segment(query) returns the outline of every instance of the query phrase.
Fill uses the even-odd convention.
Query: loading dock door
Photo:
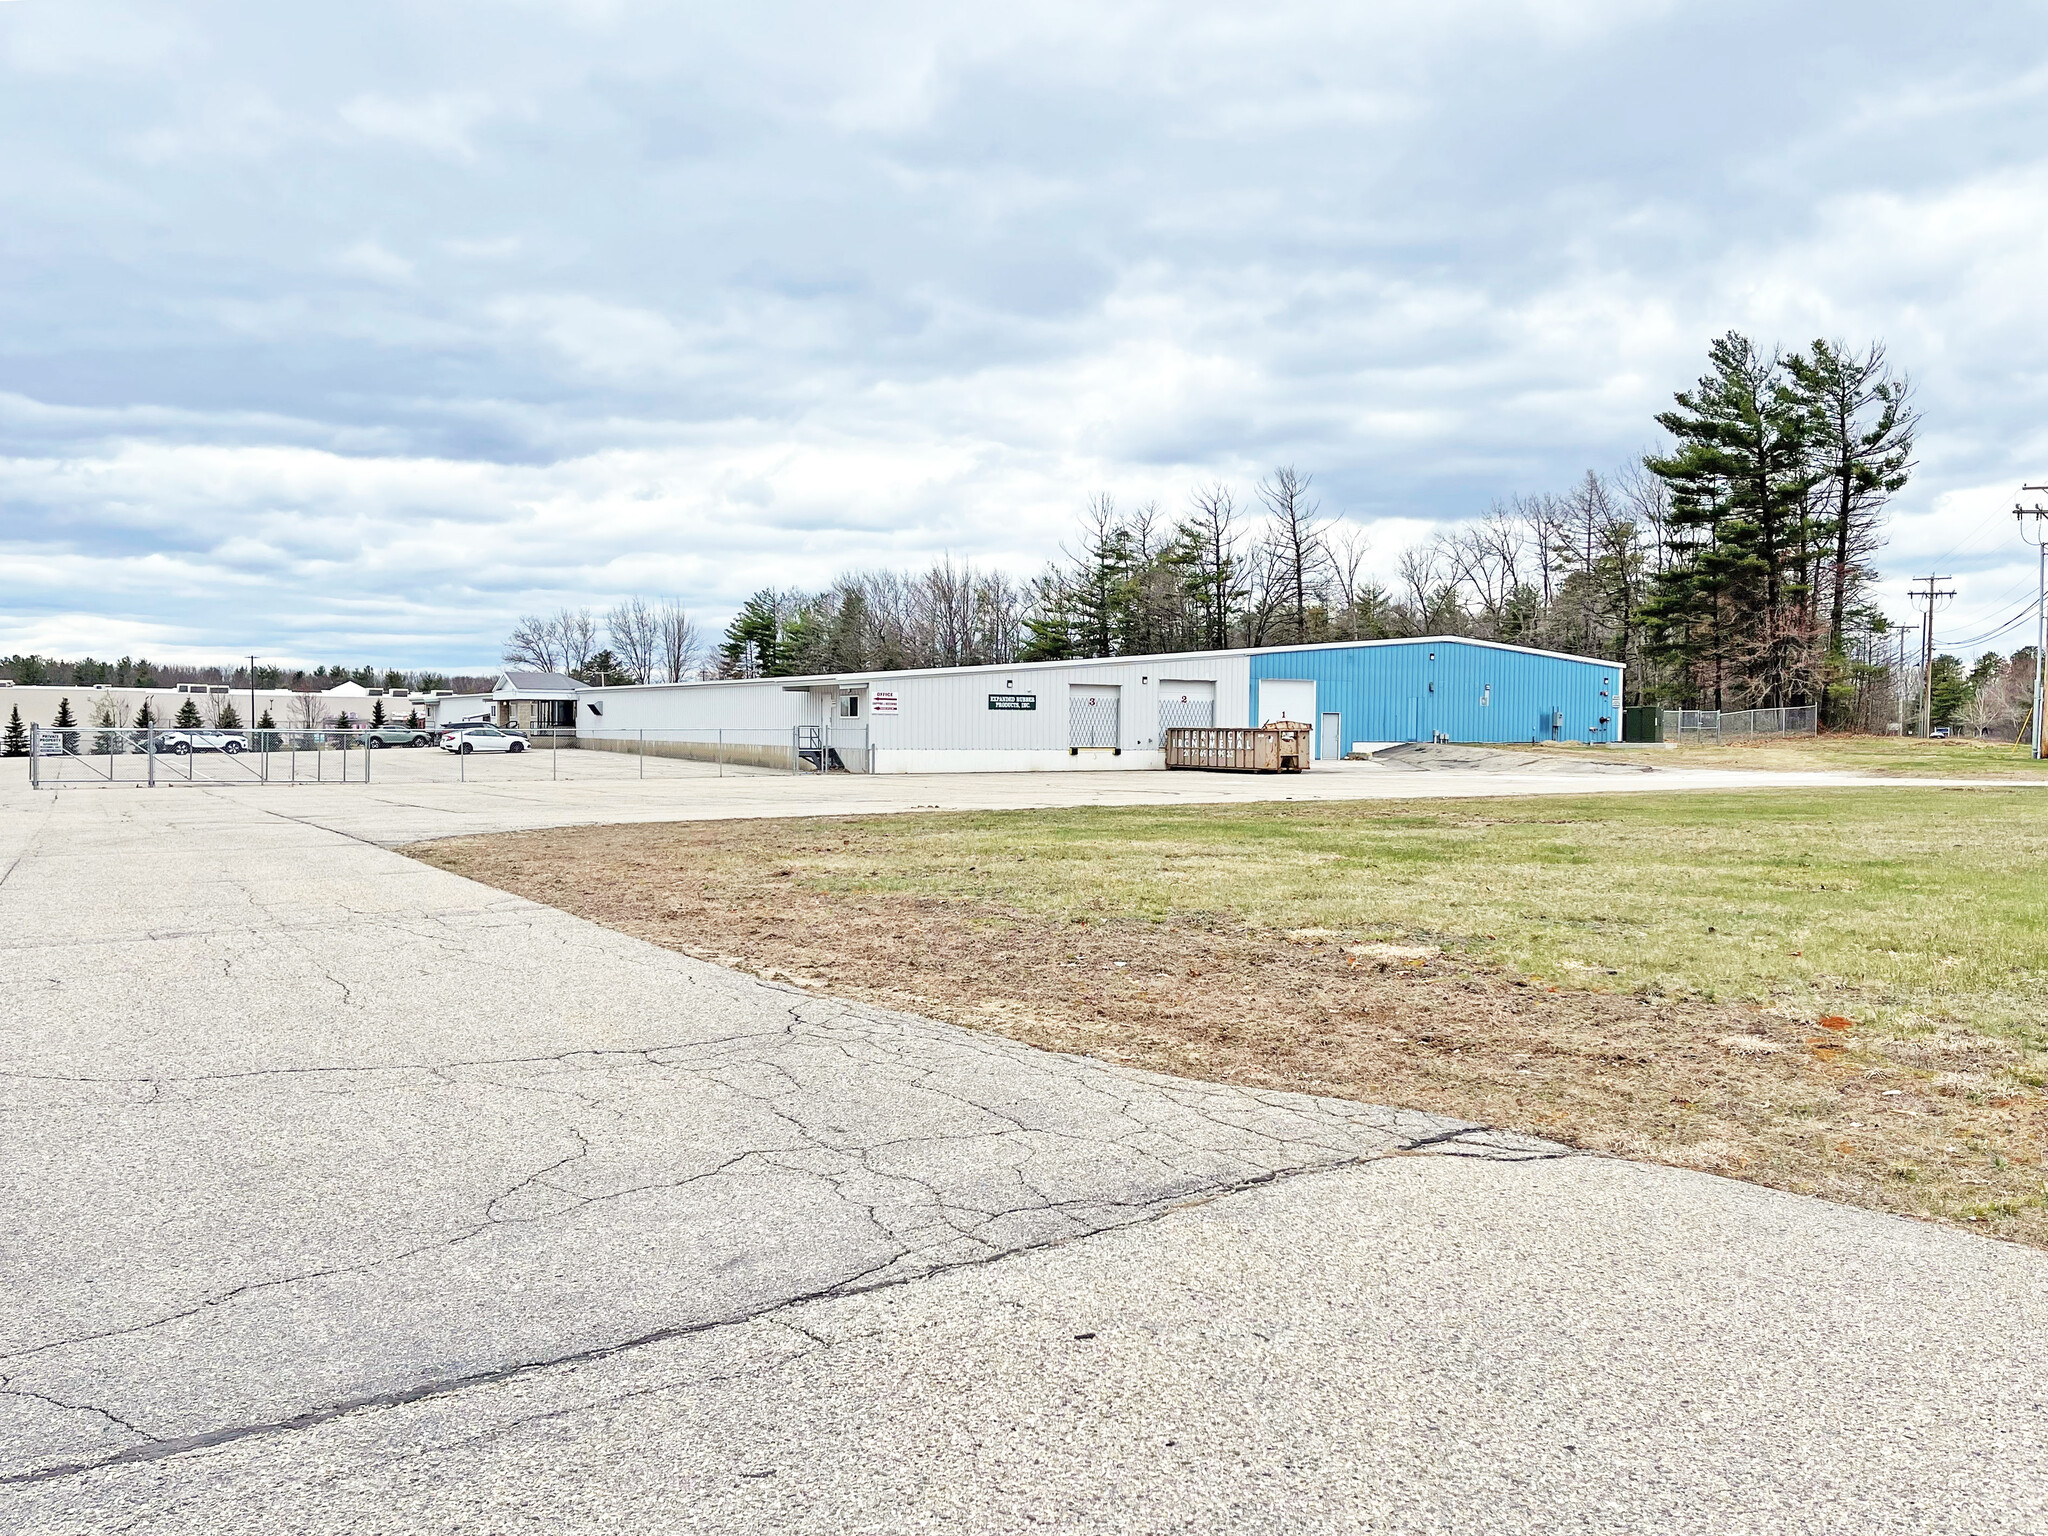
[[[1118,686],[1086,685],[1070,685],[1070,745],[1077,748],[1114,748],[1120,746],[1119,727],[1120,690]]]
[[[1316,682],[1311,679],[1273,679],[1261,679],[1258,685],[1258,724],[1262,726],[1283,719],[1313,726],[1316,721]]]
[[[1161,679],[1158,686],[1159,733],[1162,743],[1167,730],[1179,727],[1209,728],[1215,725],[1216,683],[1212,680],[1183,680]]]

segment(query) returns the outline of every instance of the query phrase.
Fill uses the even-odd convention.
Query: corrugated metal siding
[[[1615,664],[1450,641],[1425,641],[1395,645],[1333,646],[1253,655],[1251,678],[1304,678],[1317,682],[1317,711],[1341,713],[1345,748],[1352,742],[1430,740],[1436,731],[1460,742],[1513,743],[1552,738],[1552,711],[1562,716],[1558,739],[1581,742],[1618,740],[1621,669]]]
[[[1618,740],[1621,670],[1615,664],[1451,640],[1425,640],[1022,666],[849,676],[839,681],[848,688],[896,693],[898,713],[875,716],[865,701],[862,718],[877,749],[956,751],[1067,751],[1071,728],[1066,691],[1071,684],[1098,683],[1119,687],[1122,745],[1128,751],[1157,750],[1159,684],[1163,679],[1215,681],[1217,727],[1251,725],[1256,679],[1301,677],[1318,684],[1314,726],[1325,711],[1342,714],[1344,741],[1427,740],[1436,730],[1457,741],[1511,743],[1550,738],[1550,712],[1562,712],[1561,740]],[[582,699],[604,701],[602,717],[579,711],[586,729],[782,729],[819,720],[833,683],[816,696],[788,692],[780,679],[591,690]],[[1037,710],[991,710],[987,699],[995,694],[1035,694]]]

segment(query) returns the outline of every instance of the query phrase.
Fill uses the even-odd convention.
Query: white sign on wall
[[[872,693],[870,705],[871,713],[875,715],[896,715],[899,711],[898,697],[893,691],[879,690]]]

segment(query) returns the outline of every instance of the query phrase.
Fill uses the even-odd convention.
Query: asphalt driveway
[[[2048,1483],[2048,1257],[1695,1174],[1593,1159],[1423,1114],[1156,1078],[732,975],[466,882],[378,848],[371,801],[344,835],[293,791],[0,791],[0,984],[8,998],[0,1195],[0,1528],[31,1530],[2033,1530]]]

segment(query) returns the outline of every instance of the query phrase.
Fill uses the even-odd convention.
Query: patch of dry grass
[[[1928,739],[1870,735],[1826,734],[1809,737],[1761,737],[1718,745],[1689,743],[1656,748],[1624,749],[1657,767],[1741,769],[1778,772],[1840,770],[1906,778],[2048,779],[2048,762],[2036,762],[2027,749],[2015,750],[2012,742],[1970,738]],[[1542,744],[1540,750],[1613,761],[1616,749],[1568,744]]]
[[[1996,789],[1407,804],[1285,805],[948,815],[571,829],[439,842],[412,850],[432,862],[682,951],[797,984],[1166,1072],[1430,1108],[1628,1156],[1694,1167],[2048,1245],[2048,1098],[2042,1095],[2048,979],[2042,956],[2048,805],[2031,791]]]

